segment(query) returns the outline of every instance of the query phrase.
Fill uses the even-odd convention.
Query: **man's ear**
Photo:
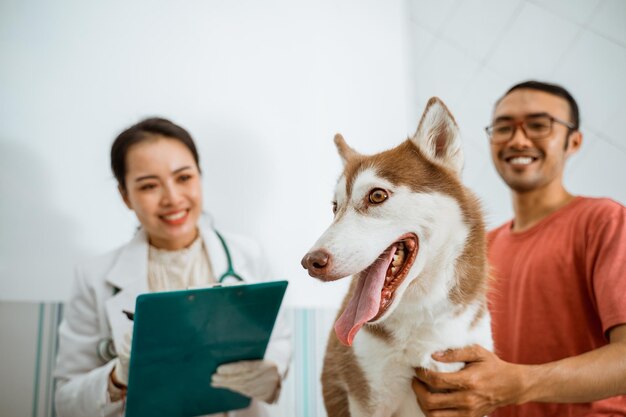
[[[133,209],[130,201],[128,197],[128,193],[127,192],[121,185],[122,184],[118,184],[118,190],[124,202],[128,209],[132,210]]]
[[[583,136],[581,132],[577,130],[570,133],[567,140],[567,146],[565,150],[568,157],[574,154],[579,150],[582,145],[583,141]]]
[[[348,145],[345,140],[341,134],[337,133],[334,138],[334,141],[340,156],[344,165],[350,160],[360,155],[360,154]]]
[[[423,155],[432,161],[448,168],[460,175],[463,165],[463,155],[460,140],[460,133],[457,125],[452,115],[442,101],[436,97],[432,97],[428,102],[425,109],[416,132],[410,140],[419,148]]]

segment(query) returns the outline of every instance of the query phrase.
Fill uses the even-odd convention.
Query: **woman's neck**
[[[186,236],[182,236],[177,239],[161,239],[150,236],[148,236],[148,243],[156,248],[164,250],[173,251],[180,250],[188,247],[192,245],[199,235],[198,229],[196,228],[193,233]]]

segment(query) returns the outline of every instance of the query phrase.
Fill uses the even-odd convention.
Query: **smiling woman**
[[[202,211],[202,196],[198,155],[189,135],[180,134],[174,138],[166,129],[153,129],[147,133],[136,133],[130,130],[134,127],[121,134],[113,145],[111,152],[112,167],[119,184],[119,190],[128,208],[134,211],[147,233],[151,244],[158,248],[173,250],[181,249],[190,245],[198,235],[196,225]],[[148,119],[137,126],[160,126],[169,123],[161,119]],[[123,146],[128,134],[133,134],[143,140],[128,146]]]
[[[126,245],[78,267],[73,294],[59,329],[59,351],[55,375],[57,379],[56,406],[58,416],[123,416],[130,357],[132,323],[122,312],[133,312],[136,297],[141,293],[176,290],[209,285],[216,282],[216,275],[233,270],[250,282],[268,278],[269,274],[261,249],[253,242],[243,237],[217,233],[208,220],[203,216],[201,177],[198,152],[187,130],[165,119],[150,118],[128,128],[117,137],[111,148],[111,168],[118,182],[118,188],[127,207],[134,212],[141,225],[135,237]],[[264,404],[278,400],[282,380],[286,373],[290,356],[289,331],[279,316],[264,359],[224,364],[213,377],[213,384],[253,398],[250,407],[231,415],[260,416],[268,415]]]

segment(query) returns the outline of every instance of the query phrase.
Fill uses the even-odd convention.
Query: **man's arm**
[[[576,356],[540,365],[520,365],[508,363],[501,360],[494,354],[478,346],[445,352],[433,358],[442,362],[466,362],[466,367],[459,372],[446,374],[418,369],[413,385],[418,402],[428,417],[453,416],[483,416],[502,406],[530,402],[574,403],[595,401],[613,396],[626,394],[626,323],[613,327],[609,332],[609,344],[595,350]],[[450,390],[450,392],[430,393],[428,386],[438,391]]]

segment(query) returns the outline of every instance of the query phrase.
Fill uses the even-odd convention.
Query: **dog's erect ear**
[[[357,152],[348,145],[341,134],[337,133],[334,138],[334,141],[336,145],[341,158],[344,165],[351,159],[359,155],[359,153]]]
[[[459,129],[452,115],[442,101],[436,97],[432,97],[428,102],[416,132],[411,140],[422,152],[427,158],[452,170],[460,175],[463,165],[463,155],[461,147]]]

